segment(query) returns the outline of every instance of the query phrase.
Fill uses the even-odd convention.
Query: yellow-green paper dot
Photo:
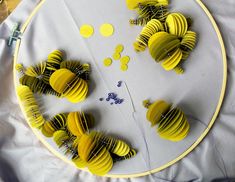
[[[124,50],[124,46],[121,44],[120,44],[116,46],[115,51],[116,53],[120,53]]]
[[[121,69],[123,71],[127,71],[128,69],[128,65],[126,64],[121,64],[120,70]]]
[[[112,59],[111,58],[107,58],[103,60],[105,61],[103,62],[106,67],[110,66],[112,63]]]
[[[130,57],[129,56],[125,56],[120,59],[121,64],[128,64],[130,60]]]
[[[120,53],[114,53],[113,56],[114,61],[115,60],[119,60],[121,57]]]
[[[101,24],[100,31],[101,35],[105,37],[109,37],[109,36],[113,35],[114,29],[112,25],[110,24],[103,24],[102,26]]]
[[[93,35],[94,31],[93,27],[91,25],[85,24],[86,25],[82,25],[80,28],[80,35],[86,38],[88,38]]]

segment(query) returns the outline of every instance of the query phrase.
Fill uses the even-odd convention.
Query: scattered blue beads
[[[108,97],[105,99],[107,102],[111,101],[110,105],[111,104],[112,106],[115,102],[115,104],[119,104],[123,103],[124,99],[122,99],[118,98],[118,95],[114,93],[108,93]],[[99,101],[103,101],[104,99],[105,98],[100,98]]]
[[[122,85],[122,81],[118,81],[117,87],[121,87]]]
[[[111,101],[110,104],[111,105],[115,104],[113,103],[118,104],[122,104],[124,101],[124,99],[122,99],[118,98],[118,95],[116,93],[112,92],[110,93],[108,93],[108,95],[106,99],[105,99],[107,102]],[[121,87],[122,85],[122,81],[118,81],[117,87]],[[103,101],[104,99],[104,98],[101,98],[98,100]]]

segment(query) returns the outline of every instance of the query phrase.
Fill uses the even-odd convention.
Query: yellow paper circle
[[[103,62],[104,64],[104,65],[108,67],[109,66],[112,64],[112,59],[110,58],[106,58],[106,60],[105,58]]]
[[[120,53],[124,50],[124,46],[121,44],[120,44],[116,46],[115,51],[116,53]]]
[[[94,32],[94,30],[92,26],[87,24],[83,25],[80,27],[80,35],[86,38],[88,38],[92,36]]]
[[[130,57],[129,56],[125,56],[120,59],[121,64],[128,64],[130,60]]]
[[[110,24],[103,24],[102,26],[101,24],[100,31],[101,35],[105,37],[108,37],[113,35],[114,29],[112,25]]]
[[[112,56],[114,60],[119,60],[121,57],[122,56],[118,53],[114,53],[113,56]]]
[[[128,65],[126,64],[122,64],[120,68],[122,71],[127,71],[128,69]]]

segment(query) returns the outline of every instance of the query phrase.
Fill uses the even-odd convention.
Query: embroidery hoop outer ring
[[[224,42],[220,31],[213,17],[210,12],[201,0],[195,0],[205,13],[209,19],[217,35],[220,44],[223,62],[223,78],[221,91],[217,107],[212,118],[207,127],[201,135],[189,148],[176,158],[173,160],[153,170],[139,173],[129,174],[121,175],[123,174],[106,174],[105,177],[118,178],[128,178],[139,177],[149,175],[160,171],[176,163],[187,155],[195,149],[206,136],[209,132],[215,122],[221,108],[225,94],[227,81],[227,63],[226,52]],[[54,149],[39,133],[37,129],[31,127],[31,126],[25,112],[23,112],[23,106],[17,94],[18,93],[16,93],[19,104],[22,111],[25,117],[27,122],[32,130],[36,136],[53,154],[67,163],[68,163],[76,167],[74,163],[63,155]],[[41,7],[46,1],[47,0],[41,0],[34,9],[29,16],[23,25],[20,31],[22,33],[24,33],[27,27],[30,23],[35,14],[36,14]],[[16,43],[16,45],[13,57],[14,66],[13,69],[13,73],[15,90],[16,92],[17,82],[17,78],[15,69],[14,69],[17,62],[20,45],[20,39],[18,39]],[[89,171],[86,169],[82,169],[78,169],[85,171]]]

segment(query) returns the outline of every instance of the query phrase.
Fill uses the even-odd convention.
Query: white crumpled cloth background
[[[208,181],[222,181],[222,177],[226,181],[235,181],[235,178],[231,180],[235,175],[235,159],[234,155],[235,149],[235,79],[235,48],[235,29],[234,25],[235,15],[235,0],[202,0],[212,13],[218,24],[222,33],[226,46],[228,62],[228,81],[225,99],[219,116],[214,126],[206,138],[195,150],[182,160],[176,164],[158,173],[143,177],[127,179],[114,179],[94,176],[86,172],[78,170],[57,158],[52,154],[40,143],[27,124],[18,105],[13,84],[13,63],[12,59],[13,49],[7,46],[7,40],[11,32],[11,29],[15,22],[24,22],[39,0],[23,0],[15,11],[9,16],[7,20],[0,25],[0,124],[0,181],[8,181],[13,182],[22,181],[37,182],[46,181],[101,181],[109,181],[113,182],[120,181],[130,181],[134,182],[141,181]]]

